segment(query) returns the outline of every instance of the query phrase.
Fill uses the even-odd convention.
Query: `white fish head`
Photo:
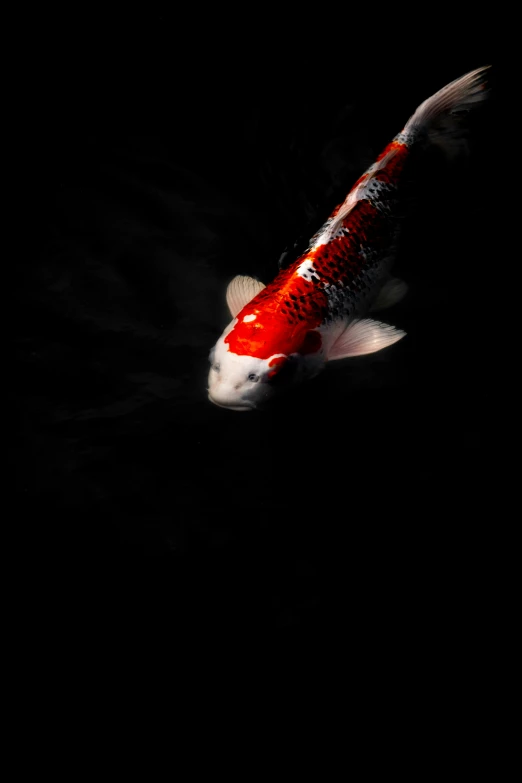
[[[225,339],[233,326],[234,321],[224,332],[210,353],[209,359],[211,365],[208,378],[208,397],[214,404],[231,410],[244,411],[262,408],[276,397],[286,393],[307,378],[316,375],[324,365],[323,357],[302,356],[296,352],[288,356],[282,353],[275,353],[265,360],[247,355],[238,355],[230,351]]]
[[[270,363],[274,357],[267,359],[261,359],[246,355],[238,355],[230,352],[223,335],[212,350],[209,357],[211,366],[208,377],[208,396],[210,401],[219,406],[238,411],[248,411],[261,407],[271,400],[277,392],[277,388],[273,383],[276,365]]]

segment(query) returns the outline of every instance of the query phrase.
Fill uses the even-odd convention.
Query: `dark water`
[[[35,77],[34,104],[39,126],[27,149],[26,218],[30,226],[15,288],[19,445],[16,464],[20,517],[35,602],[42,589],[60,618],[78,617],[109,626],[123,616],[165,628],[315,632],[363,619],[393,636],[412,624],[427,635],[426,617],[459,633],[483,611],[489,573],[496,572],[495,549],[487,559],[498,481],[493,443],[494,330],[477,328],[477,303],[482,301],[499,232],[486,199],[496,164],[494,103],[472,123],[472,154],[467,162],[448,163],[435,156],[424,162],[418,194],[406,219],[396,271],[411,286],[406,300],[382,317],[407,331],[407,338],[385,352],[336,366],[266,414],[240,414],[213,407],[206,399],[207,354],[227,322],[224,296],[227,283],[237,272],[272,279],[284,248],[310,235],[421,102],[443,84],[490,60],[490,51],[456,52],[442,63],[428,51],[390,82],[378,71],[354,68],[339,91],[324,51],[306,65],[279,40],[274,52],[249,52],[247,45],[228,60],[210,57],[202,73],[188,57],[171,64],[162,22],[149,20],[144,32],[132,25],[132,40],[121,50],[101,42],[102,65],[95,69],[85,60],[87,33],[69,69],[60,60]]]

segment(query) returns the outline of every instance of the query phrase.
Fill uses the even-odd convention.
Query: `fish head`
[[[298,351],[288,354],[276,352],[267,358],[261,358],[244,353],[239,355],[231,351],[225,339],[227,329],[224,334],[218,341],[210,353],[210,368],[208,378],[208,399],[218,406],[238,411],[247,411],[263,408],[275,398],[290,390],[307,377],[315,375],[323,365],[322,361],[311,361],[311,356],[302,356]]]
[[[288,359],[281,355],[267,359],[262,359],[247,355],[238,355],[229,351],[222,338],[210,352],[210,368],[208,378],[208,396],[210,401],[219,406],[238,411],[249,411],[266,405],[277,394],[277,387],[274,381],[282,366]]]

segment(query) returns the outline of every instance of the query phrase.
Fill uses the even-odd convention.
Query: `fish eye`
[[[248,380],[252,382],[258,382],[259,380],[259,376],[254,373],[250,373],[248,376]]]
[[[220,364],[218,363],[214,363],[211,368],[213,371],[218,372],[220,371]]]

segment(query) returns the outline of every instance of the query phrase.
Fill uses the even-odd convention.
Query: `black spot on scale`
[[[296,299],[297,301],[297,298],[294,294],[290,294],[290,298],[295,301]]]

